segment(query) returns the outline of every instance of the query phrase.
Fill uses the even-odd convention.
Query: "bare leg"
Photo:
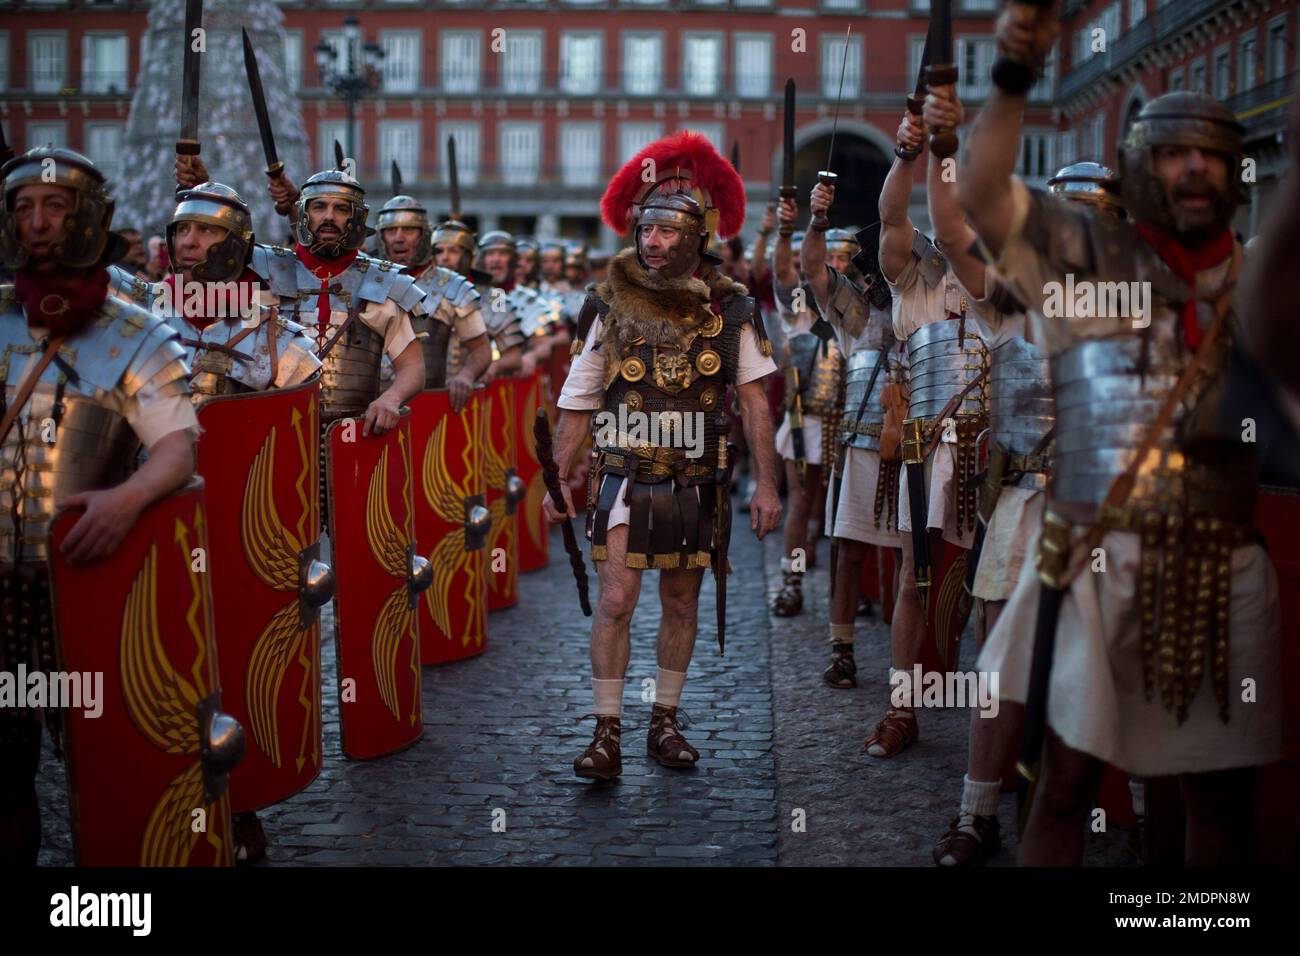
[[[918,662],[925,637],[926,623],[918,593],[916,589],[912,540],[910,534],[903,537],[901,549],[901,559],[898,563],[899,573],[899,591],[891,627],[892,664],[895,668],[909,670]]]
[[[1230,770],[1184,775],[1179,778],[1187,817],[1186,858],[1188,866],[1222,866],[1250,864],[1254,859],[1254,768],[1238,768]]]
[[[985,782],[1000,781],[1003,773],[1015,752],[1023,732],[1024,706],[1002,699],[995,717],[982,717],[978,709],[972,709],[971,714],[967,776],[973,781]],[[987,630],[991,632],[1007,602],[1000,601],[985,603]]]
[[[853,625],[861,589],[861,573],[869,545],[852,539],[838,538],[835,543],[838,547],[838,553],[834,592],[829,611],[829,620],[832,625]]]
[[[627,525],[620,525],[607,532],[608,560],[596,562],[599,590],[591,636],[591,655],[593,674],[597,679],[624,679],[630,655],[630,621],[639,597],[642,570],[626,567]]]
[[[686,570],[665,570],[660,572],[659,591],[662,607],[662,615],[658,631],[657,654],[658,665],[667,670],[686,672],[692,657],[698,626],[698,600],[704,572],[702,568]]]
[[[795,549],[804,547],[807,535],[809,511],[809,491],[813,481],[813,466],[808,466],[805,483],[801,488],[796,464],[793,460],[785,459],[784,463],[788,492],[788,508],[783,533],[783,549],[785,558],[792,558]]]
[[[1067,746],[1049,727],[1047,732],[1039,779],[1020,847],[1018,863],[1023,866],[1077,866],[1081,864],[1086,820],[1106,767],[1101,760]]]

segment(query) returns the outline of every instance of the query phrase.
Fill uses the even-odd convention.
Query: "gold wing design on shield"
[[[542,500],[547,493],[542,475],[539,467],[528,481],[521,519],[521,523],[526,527],[533,546],[538,549],[542,548],[545,537],[545,520],[542,508]],[[523,427],[522,431],[522,446],[519,450],[519,461],[537,462],[536,440],[532,427]],[[538,377],[528,391],[524,412],[524,423],[532,423],[536,418],[542,379]]]
[[[451,580],[475,554],[465,551],[464,500],[467,496],[467,489],[453,479],[446,465],[447,425],[448,417],[444,417],[435,428],[426,444],[422,465],[422,483],[427,503],[442,521],[455,525],[454,529],[443,536],[428,557],[433,570],[433,583],[424,593],[424,599],[432,617],[441,632],[451,639],[450,594]],[[464,454],[469,455],[469,445],[467,441]]]
[[[157,545],[151,547],[129,590],[123,618],[119,655],[122,687],[128,714],[135,726],[152,744],[170,755],[198,757],[199,751],[197,708],[207,689],[191,683],[169,662],[162,642],[157,609]],[[173,780],[149,817],[141,848],[141,865],[185,865],[199,837],[189,824],[193,810],[204,806],[202,764],[197,760]]]
[[[385,447],[370,478],[366,508],[366,531],[368,543],[377,563],[390,575],[399,579],[400,583],[385,601],[376,619],[372,641],[372,664],[382,700],[394,718],[400,719],[396,672],[397,654],[403,637],[413,630],[414,610],[407,607],[406,535],[402,533],[393,517],[388,499],[389,448]]]
[[[297,594],[300,552],[304,544],[281,520],[275,502],[275,465],[277,430],[273,425],[250,466],[241,508],[241,540],[247,565],[264,585],[276,591],[293,592],[293,597],[270,618],[253,646],[245,674],[245,694],[251,732],[257,746],[277,768],[281,765],[278,701],[284,678],[307,632],[300,629]]]

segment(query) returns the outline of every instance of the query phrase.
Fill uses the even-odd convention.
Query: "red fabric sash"
[[[329,280],[344,272],[356,259],[359,250],[352,250],[334,259],[321,259],[300,243],[295,243],[295,252],[298,258],[321,282],[321,291],[317,301],[318,316],[317,321],[318,345],[323,344],[326,339],[330,323]]]
[[[1197,274],[1220,265],[1233,255],[1234,237],[1231,229],[1225,228],[1221,234],[1201,247],[1189,248],[1177,239],[1149,225],[1135,222],[1135,227],[1141,237],[1156,252],[1169,268],[1191,288],[1192,296],[1183,304],[1182,321],[1185,344],[1194,351],[1199,347],[1204,335],[1196,320],[1197,288]]]
[[[23,271],[16,272],[14,280],[16,299],[24,306],[28,327],[44,327],[53,336],[75,335],[84,329],[93,319],[96,311],[108,297],[109,277],[107,269],[101,268],[87,274],[63,275],[35,274]]]

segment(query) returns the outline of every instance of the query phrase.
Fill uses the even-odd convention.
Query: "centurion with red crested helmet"
[[[602,576],[600,620],[624,620],[624,625],[598,627],[592,631],[597,727],[591,746],[573,763],[578,776],[609,780],[620,773],[619,720],[624,675],[599,662],[618,659],[617,647],[626,643],[642,570],[656,569],[670,576],[661,585],[684,599],[660,630],[658,656],[660,668],[648,739],[648,753],[667,767],[692,767],[699,755],[682,736],[675,721],[676,706],[694,642],[700,573],[711,566],[717,580],[720,646],[724,635],[726,555],[730,531],[727,389],[736,388],[749,444],[757,465],[760,485],[750,508],[760,535],[774,528],[780,517],[771,417],[760,380],[776,369],[759,313],[746,288],[719,272],[708,247],[712,234],[736,235],[744,219],[744,187],[735,171],[702,135],[684,131],[648,145],[617,173],[601,202],[603,220],[619,234],[634,229],[634,245],[611,259],[607,280],[592,288],[582,307],[578,328],[583,341],[560,395],[555,457],[563,478],[595,420],[596,457],[587,506],[591,556]]]

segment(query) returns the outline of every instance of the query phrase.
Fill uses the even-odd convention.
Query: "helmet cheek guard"
[[[88,158],[74,151],[60,147],[38,147],[12,159],[0,169],[0,180],[4,186],[4,196],[0,208],[0,257],[10,269],[21,269],[27,265],[31,254],[21,241],[13,207],[18,191],[27,185],[50,184],[68,188],[74,196],[72,209],[64,219],[62,236],[52,243],[51,256],[65,267],[85,270],[111,258],[123,243],[110,230],[115,203],[108,193],[104,176]]]

